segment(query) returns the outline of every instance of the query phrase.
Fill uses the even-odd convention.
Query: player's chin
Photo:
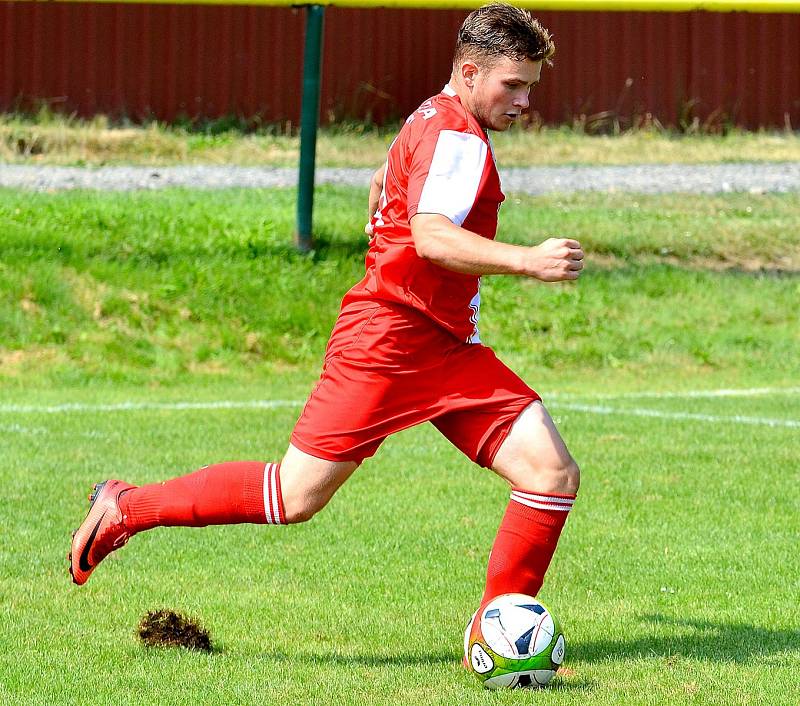
[[[519,116],[515,114],[501,114],[494,122],[494,123],[490,128],[496,131],[504,131],[509,129],[519,118]]]

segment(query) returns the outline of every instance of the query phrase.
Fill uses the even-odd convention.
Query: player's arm
[[[553,282],[577,279],[584,265],[584,254],[578,241],[571,239],[551,238],[535,246],[519,246],[488,239],[456,225],[445,216],[437,214],[416,213],[410,221],[413,240],[418,255],[446,269],[466,274],[480,275],[489,274],[516,274],[535,278],[547,282]]]
[[[370,184],[368,203],[368,220],[365,228],[365,232],[370,235],[372,234],[372,228],[371,219],[378,209],[379,200],[383,185],[385,174],[386,164],[384,163],[373,175]]]

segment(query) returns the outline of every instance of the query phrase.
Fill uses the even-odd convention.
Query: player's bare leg
[[[531,492],[575,495],[578,491],[580,476],[578,467],[568,450],[549,413],[541,402],[537,401],[528,406],[515,421],[506,439],[495,456],[492,469],[514,488],[523,488]]]
[[[88,514],[73,536],[69,562],[73,581],[79,585],[85,583],[100,561],[111,552],[125,544],[132,535],[159,526],[203,526],[219,524],[253,523],[284,524],[306,521],[326,505],[336,491],[358,467],[357,462],[331,462],[311,456],[290,445],[281,464],[250,461],[216,464],[168,481],[137,487],[113,479],[95,485]]]
[[[291,523],[305,522],[325,507],[335,493],[360,465],[355,462],[339,462],[329,461],[311,456],[290,444],[282,461],[280,470],[282,497],[286,522]]]
[[[575,500],[579,484],[579,470],[547,410],[537,401],[528,406],[518,417],[494,459],[493,470],[510,483],[512,490],[511,498],[494,542],[488,565],[486,585],[482,605],[499,594],[517,592],[535,596],[540,589],[568,514]]]

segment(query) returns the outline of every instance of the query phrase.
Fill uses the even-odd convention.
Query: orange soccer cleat
[[[94,485],[93,490],[89,497],[90,505],[88,514],[78,529],[73,532],[71,550],[68,556],[70,563],[69,571],[75,584],[82,585],[86,582],[95,568],[108,554],[124,545],[131,535],[125,524],[125,516],[121,513],[118,502],[120,495],[125,491],[137,487],[118,480],[108,480]]]

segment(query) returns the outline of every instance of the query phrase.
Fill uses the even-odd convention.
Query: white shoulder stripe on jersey
[[[485,165],[488,151],[487,145],[478,135],[447,130],[442,130],[439,135],[427,178],[424,184],[417,209],[417,213],[434,213],[443,215],[459,226],[463,224],[474,204]]]

